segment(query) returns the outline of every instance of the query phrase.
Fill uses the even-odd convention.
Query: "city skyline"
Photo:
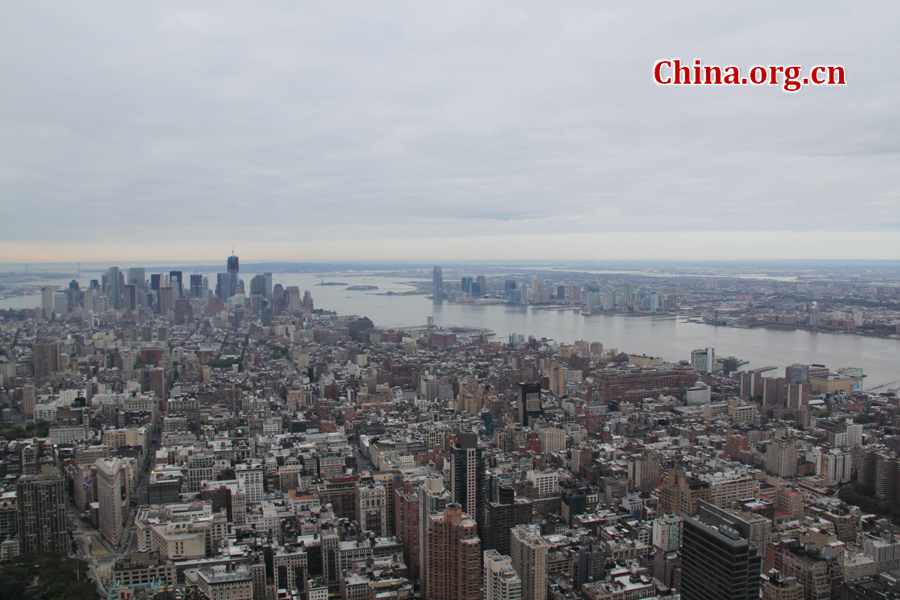
[[[356,10],[277,3],[248,10],[240,5],[141,3],[117,8],[56,5],[11,4],[0,9],[0,59],[7,84],[0,98],[0,198],[6,214],[0,230],[0,262],[20,262],[218,258],[222,243],[255,260],[399,259],[415,256],[434,261],[479,258],[896,258],[900,253],[896,172],[897,84],[889,76],[898,7],[817,4],[815,11],[765,2],[746,8],[683,4],[678,9],[584,4],[551,7],[462,3],[447,7],[358,5]],[[777,86],[660,86],[653,82],[653,63],[672,57],[724,65],[842,65],[848,85],[808,87],[789,94]]]

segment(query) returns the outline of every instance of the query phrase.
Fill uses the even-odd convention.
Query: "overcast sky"
[[[9,2],[0,6],[0,262],[214,259],[226,256],[235,242],[242,261],[409,258],[900,258],[900,7],[899,3],[595,2]],[[788,94],[778,86],[659,86],[652,80],[654,62],[674,58],[749,70],[752,65],[843,65],[849,85],[812,87]]]

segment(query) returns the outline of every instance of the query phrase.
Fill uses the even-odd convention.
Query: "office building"
[[[441,299],[446,297],[443,286],[442,268],[439,266],[435,266],[433,269],[433,299]]]
[[[123,530],[123,503],[122,499],[123,477],[122,463],[118,457],[110,459],[98,459],[95,464],[96,468],[96,478],[97,494],[99,501],[99,529],[108,542],[114,546],[118,545]]]
[[[471,277],[463,277],[461,280],[461,291],[467,294],[471,295],[472,285],[475,280]]]
[[[543,414],[541,403],[541,391],[540,384],[536,382],[519,382],[518,387],[517,405],[518,411],[518,422],[523,425],[530,426],[534,420],[541,418]]]
[[[478,444],[478,436],[474,433],[459,433],[451,452],[451,494],[453,501],[461,505],[464,512],[474,518],[478,525],[479,538],[484,539],[484,528],[486,504],[485,469],[485,462],[482,449]]]
[[[715,354],[713,348],[704,348],[706,349],[694,350],[691,354],[691,364],[695,371],[706,374],[712,372],[715,368]]]
[[[133,268],[129,268],[126,284],[135,286],[136,289],[140,289],[142,291],[146,291],[147,284],[146,283],[146,276],[145,269],[141,267],[135,267]]]
[[[50,552],[69,553],[69,540],[66,519],[66,488],[64,478],[53,476],[27,476],[20,478],[16,485],[16,522],[18,533],[20,554],[24,555]]]
[[[545,600],[547,591],[547,557],[549,549],[549,544],[541,535],[538,525],[529,524],[513,527],[511,534],[511,550],[510,555],[513,567],[520,578],[522,583],[522,600]]]
[[[725,519],[721,512],[706,510],[710,505],[700,500],[699,518],[685,517],[683,531],[681,600],[755,600],[759,599],[761,558],[755,546],[750,542],[748,533],[739,531],[740,519]]]
[[[516,498],[514,489],[509,486],[501,486],[499,490],[499,501],[488,503],[486,511],[484,549],[495,549],[502,555],[509,555],[510,549],[511,530],[517,525],[528,524],[532,522],[532,516],[533,502],[526,498]]]
[[[53,286],[44,286],[41,291],[42,305],[42,315],[45,320],[52,320],[54,304],[54,295],[55,291]]]
[[[190,283],[190,296],[193,298],[201,298],[205,297],[205,290],[204,277],[200,274],[195,273],[190,275],[189,279]]]
[[[183,271],[169,271],[169,285],[173,288],[176,299],[184,296],[183,275]]]
[[[446,505],[443,514],[429,516],[426,534],[425,554],[428,567],[425,574],[427,579],[424,599],[429,600],[481,600],[482,562],[481,542],[476,531],[477,527],[475,521],[465,513],[457,502]]]
[[[496,549],[490,549],[483,553],[484,567],[483,579],[484,583],[484,600],[522,600],[522,585],[519,577],[514,570],[509,556],[501,555]]]
[[[110,305],[110,307],[118,310],[122,308],[122,294],[124,282],[118,267],[110,267],[106,275],[106,290]]]
[[[485,276],[477,276],[473,285],[477,285],[478,287],[477,294],[472,294],[475,295],[483,296],[487,294],[487,284]]]

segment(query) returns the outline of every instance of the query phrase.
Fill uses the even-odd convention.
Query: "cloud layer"
[[[900,231],[900,83],[896,77],[898,5],[681,3],[557,4],[517,2],[391,3],[5,3],[0,12],[0,185],[2,261],[13,262],[49,242],[70,242],[80,248],[159,244],[196,252],[196,244],[253,243],[275,260],[279,244],[340,240],[365,255],[367,246],[413,252],[398,239],[490,240],[494,236],[548,235],[659,234],[730,232],[849,232],[873,244],[867,233]],[[848,86],[805,88],[791,95],[774,86],[718,87],[657,86],[651,77],[654,61],[675,57],[719,65],[843,65]],[[900,246],[878,242],[867,251],[872,258],[898,257]],[[749,246],[748,257],[766,254],[765,248]]]

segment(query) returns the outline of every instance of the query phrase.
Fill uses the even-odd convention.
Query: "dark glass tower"
[[[485,540],[485,514],[487,497],[486,488],[486,476],[485,461],[482,448],[478,444],[478,436],[474,433],[459,433],[452,450],[451,475],[451,498],[462,506],[462,510],[476,520],[479,538]]]
[[[759,596],[761,558],[756,548],[749,540],[749,525],[740,519],[732,516],[703,501],[698,501],[699,518],[684,517],[681,596],[683,600],[757,600]]]

